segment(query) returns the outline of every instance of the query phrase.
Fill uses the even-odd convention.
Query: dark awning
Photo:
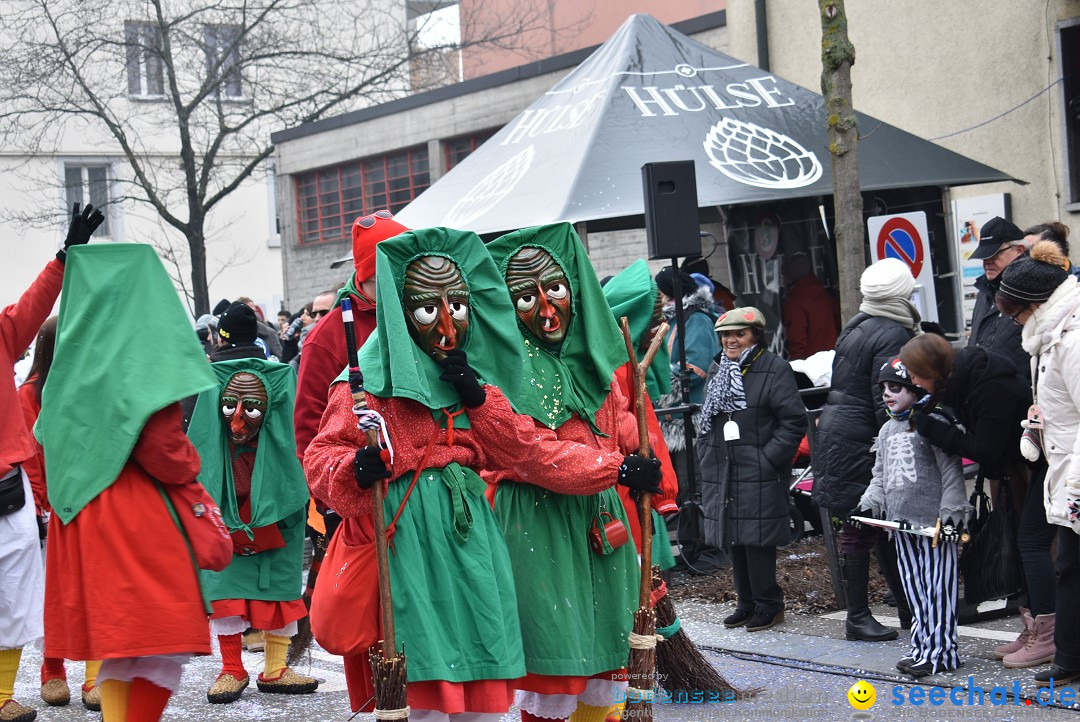
[[[694,160],[696,167],[699,207],[753,203],[833,193],[823,97],[703,45],[644,14],[631,16],[618,31],[582,64],[399,213],[399,221],[412,227],[443,225],[488,233],[559,221],[595,221],[643,214],[641,166],[649,161]],[[948,186],[1014,180],[1006,174],[860,113],[859,165],[862,188],[867,191],[918,186]]]

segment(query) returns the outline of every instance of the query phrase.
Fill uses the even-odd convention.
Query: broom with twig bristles
[[[409,720],[409,710],[407,703],[407,670],[405,653],[396,649],[394,618],[391,593],[384,509],[384,485],[380,480],[371,487],[381,617],[383,629],[382,645],[372,647],[369,651],[375,697],[375,718],[382,720]],[[350,299],[343,299],[341,307],[348,354],[350,390],[354,400],[354,410],[371,446],[379,446],[378,423],[365,415],[368,411],[362,376],[358,363],[353,316]]]

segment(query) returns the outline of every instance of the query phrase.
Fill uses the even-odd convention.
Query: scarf
[[[625,344],[587,254],[572,226],[565,222],[519,230],[505,235],[487,245],[487,249],[504,279],[511,259],[521,248],[532,247],[547,251],[564,272],[569,284],[572,309],[565,336],[557,349],[549,348],[531,335],[519,321],[516,327],[522,335],[526,350],[525,383],[540,390],[537,395],[544,412],[539,416],[529,413],[537,421],[553,429],[558,428],[574,414],[588,423],[595,433],[600,433],[594,417],[609,395],[614,372],[628,361]]]
[[[711,428],[712,417],[720,413],[730,413],[746,409],[747,405],[743,380],[744,371],[742,366],[752,352],[758,348],[756,344],[742,351],[737,360],[732,360],[722,353],[718,365],[718,369],[709,382],[706,388],[704,401],[701,410],[701,434],[707,434]]]
[[[873,301],[864,299],[859,308],[860,312],[873,316],[891,319],[910,329],[917,335],[921,335],[923,332],[920,326],[921,317],[919,311],[909,299],[897,297]]]
[[[143,243],[88,244],[70,249],[64,276],[53,365],[42,394],[42,409],[35,429],[44,450],[49,500],[60,520],[66,524],[118,478],[149,418],[163,408],[218,384],[199,341],[191,331],[191,321],[154,249]]]
[[[405,273],[409,263],[422,256],[443,256],[456,263],[469,290],[469,327],[462,347],[481,382],[497,386],[519,413],[538,416],[540,407],[534,390],[523,385],[524,346],[516,325],[516,314],[503,280],[480,238],[475,233],[444,228],[430,228],[411,231],[379,243],[376,248],[376,329],[358,352],[367,392],[382,398],[398,397],[411,399],[431,409],[434,416],[441,416],[441,409],[458,406],[460,398],[452,385],[439,379],[442,370],[434,360],[417,346],[410,335],[402,300]],[[467,415],[454,422],[458,428],[467,428]],[[339,379],[348,379],[345,372]]]

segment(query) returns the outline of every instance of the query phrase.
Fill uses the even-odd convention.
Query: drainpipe
[[[758,55],[757,66],[763,70],[769,71],[769,63],[768,28],[767,22],[766,7],[766,0],[755,0],[756,36],[756,40]]]

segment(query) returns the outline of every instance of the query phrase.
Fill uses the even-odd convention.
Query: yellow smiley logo
[[[876,691],[873,686],[865,681],[860,680],[851,687],[848,692],[848,700],[852,707],[857,710],[866,710],[873,706],[876,700]]]

